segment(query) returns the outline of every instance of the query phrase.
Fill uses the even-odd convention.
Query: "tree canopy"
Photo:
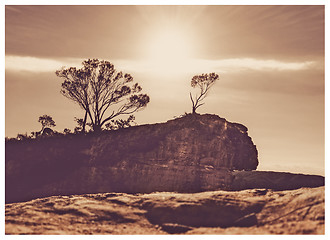
[[[41,117],[40,115],[38,122],[40,122],[42,126],[42,128],[40,132],[41,132],[47,127],[54,127],[56,126],[55,122],[52,118],[51,116],[47,115],[42,115]]]
[[[215,73],[210,73],[208,74],[195,75],[191,81],[191,85],[193,88],[198,87],[200,90],[199,94],[196,94],[194,99],[191,92],[190,93],[190,97],[192,104],[192,113],[196,113],[196,109],[204,104],[202,101],[205,99],[209,90],[214,84],[216,80],[219,80],[219,75]]]
[[[89,59],[82,62],[83,67],[79,69],[72,67],[56,71],[56,75],[64,79],[64,81],[61,86],[61,91],[62,95],[78,104],[85,112],[82,129],[84,132],[87,121],[90,121],[93,131],[100,131],[109,121],[122,114],[131,114],[146,107],[150,100],[149,96],[146,94],[141,94],[142,88],[138,83],[133,83],[133,78],[130,74],[121,72],[116,70],[113,64],[108,61],[95,59]]]

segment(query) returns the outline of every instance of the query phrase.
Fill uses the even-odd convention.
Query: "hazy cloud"
[[[144,60],[119,60],[109,61],[116,63],[116,67],[121,70],[137,72],[153,72],[153,67],[155,71],[159,72],[163,69],[166,73],[166,68],[176,66],[178,72],[183,73],[208,72],[212,71],[221,72],[235,72],[244,70],[265,71],[295,71],[304,70],[316,66],[314,61],[293,62],[289,62],[267,59],[238,58],[236,59],[206,60],[200,59],[188,59],[178,65],[174,60],[167,65],[163,63],[160,64]],[[21,56],[15,56],[11,55],[5,57],[5,66],[6,70],[19,71],[42,72],[52,72],[64,67],[82,67],[81,63],[83,59],[74,58],[56,59]]]
[[[313,61],[291,62],[283,61],[268,59],[264,59],[242,58],[234,58],[232,59],[210,60],[196,60],[194,64],[197,65],[194,67],[200,66],[211,67],[213,71],[228,72],[234,72],[244,70],[267,71],[297,71],[309,68],[313,66],[315,62]]]
[[[40,72],[54,72],[62,67],[79,67],[81,62],[81,60],[75,59],[67,59],[62,61],[60,60],[45,58],[32,57],[20,56],[6,56],[5,59],[5,68],[6,70],[17,71]]]

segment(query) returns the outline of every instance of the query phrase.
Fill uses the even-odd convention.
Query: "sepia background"
[[[60,95],[61,80],[54,73],[63,66],[79,66],[83,59],[94,58],[109,60],[118,69],[132,74],[134,78],[152,99],[146,109],[136,114],[136,123],[141,124],[163,122],[191,111],[191,105],[189,97],[191,77],[199,73],[215,72],[220,74],[220,80],[212,88],[203,106],[197,112],[216,114],[230,121],[241,123],[248,127],[249,133],[257,147],[259,154],[259,170],[270,170],[317,174],[324,175],[324,6],[10,6],[6,5],[5,10],[5,99],[6,137],[14,137],[19,133],[28,133],[41,129],[38,117],[44,114],[51,115],[56,123],[56,130],[61,132],[65,128],[75,128],[74,117],[82,118],[84,113],[78,106]]]

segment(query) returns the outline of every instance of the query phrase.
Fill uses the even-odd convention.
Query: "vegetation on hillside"
[[[68,136],[95,133],[99,133],[103,131],[112,131],[136,125],[134,113],[145,108],[150,101],[150,97],[146,94],[141,94],[142,88],[138,83],[133,83],[133,78],[130,74],[121,72],[116,70],[113,64],[108,61],[96,59],[89,59],[82,62],[82,68],[78,69],[75,67],[63,68],[55,72],[57,76],[64,80],[61,85],[61,94],[76,103],[80,108],[84,110],[84,118],[79,118],[75,117],[76,127],[72,130],[68,128],[64,128],[62,132],[51,129],[56,126],[55,122],[51,116],[46,114],[40,116],[38,120],[41,124],[41,130],[23,134],[19,133],[16,138],[10,138],[6,137],[6,142],[48,138],[51,137]],[[192,114],[196,114],[196,110],[204,104],[204,100],[210,89],[219,78],[219,74],[214,73],[194,75],[191,81],[191,87],[200,89],[194,96],[190,91],[190,99],[192,103]],[[123,119],[124,114],[129,116]],[[186,113],[180,116],[186,116]]]

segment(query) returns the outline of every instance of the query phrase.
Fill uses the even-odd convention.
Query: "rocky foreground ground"
[[[185,193],[159,192],[147,194],[107,193],[63,196],[55,196],[36,199],[26,202],[6,204],[5,210],[6,234],[153,234],[324,234],[325,208],[324,187],[316,188],[302,188],[294,190],[278,191],[263,189],[254,189],[239,191],[214,191],[195,193]]]

